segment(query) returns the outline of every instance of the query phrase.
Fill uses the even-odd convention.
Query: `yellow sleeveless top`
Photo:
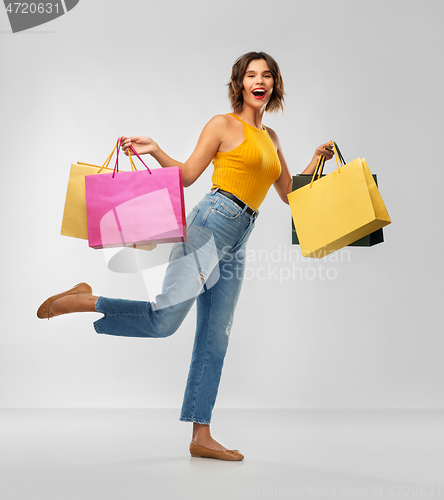
[[[246,123],[234,114],[229,114],[242,123],[245,137],[243,142],[233,150],[226,152],[217,152],[213,160],[214,170],[212,177],[212,189],[218,187],[223,190],[231,193],[255,210],[259,208],[272,184],[280,177],[281,167],[276,149],[267,131],[259,129]]]

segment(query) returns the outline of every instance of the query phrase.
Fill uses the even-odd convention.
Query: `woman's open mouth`
[[[265,97],[266,93],[265,89],[256,89],[252,91],[252,93],[256,100],[257,99],[262,99]]]

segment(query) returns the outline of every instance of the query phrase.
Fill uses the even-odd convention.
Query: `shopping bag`
[[[361,238],[356,241],[349,244],[348,246],[366,247],[370,247],[383,242],[384,240],[383,234],[383,230],[384,229],[380,228],[368,235]],[[292,177],[292,192],[310,183],[312,176],[311,174],[300,174]],[[292,227],[292,244],[299,245],[299,241],[297,233],[294,224],[293,218],[291,219]],[[376,174],[372,174],[376,184],[378,186]],[[323,165],[321,167],[321,173],[320,177],[324,177],[323,173],[322,175]]]
[[[80,162],[71,165],[66,197],[62,221],[61,234],[67,236],[83,239],[88,239],[85,187],[85,176],[88,175],[113,173],[113,169],[108,168],[111,159],[117,147],[117,142],[113,150],[101,167],[94,165]]]
[[[120,142],[117,147],[117,158],[113,173],[102,175],[87,175],[85,179],[89,246],[94,248],[133,247],[137,248],[143,245],[186,241],[186,220],[183,189],[182,172],[179,167],[149,169],[132,146],[130,148],[145,166],[146,170],[122,172],[117,171]]]
[[[294,223],[303,256],[315,258],[321,258],[374,232],[387,225],[391,222],[378,188],[365,159],[357,158],[346,165],[337,147],[333,142],[337,169],[333,172],[320,178],[322,159],[320,159],[309,184],[291,192],[288,197]]]

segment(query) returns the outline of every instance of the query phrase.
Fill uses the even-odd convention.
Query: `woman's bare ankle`
[[[212,437],[210,432],[209,425],[193,423],[193,429],[192,440],[198,444],[207,448],[219,451],[225,451],[228,450],[215,440]]]

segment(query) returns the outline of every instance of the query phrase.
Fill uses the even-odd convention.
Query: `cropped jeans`
[[[223,364],[227,349],[234,311],[238,300],[244,273],[246,243],[254,227],[258,212],[251,215],[230,199],[216,189],[209,193],[196,205],[187,218],[187,242],[175,244],[172,249],[160,294],[151,302],[99,297],[95,309],[105,315],[93,324],[97,333],[120,336],[161,338],[170,336],[177,331],[193,304],[197,299],[197,323],[194,344],[181,413],[180,420],[209,425],[218,390]]]

